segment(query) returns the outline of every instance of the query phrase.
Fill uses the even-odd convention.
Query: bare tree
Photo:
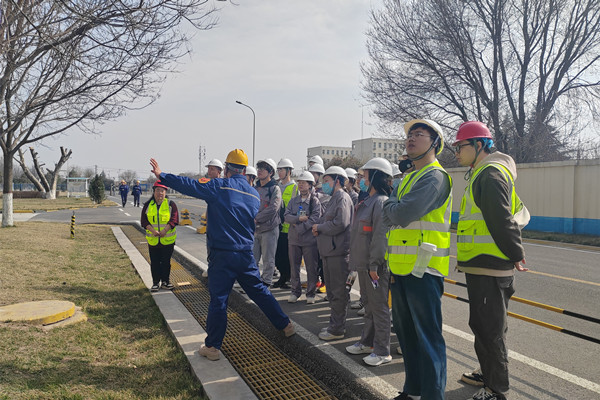
[[[375,114],[387,123],[396,123],[419,117],[432,118],[448,128],[448,140],[461,121],[476,119],[487,123],[494,131],[497,149],[513,155],[518,162],[558,160],[565,158],[576,141],[578,133],[588,127],[586,122],[597,118],[600,83],[597,78],[600,53],[600,1],[591,0],[385,0],[382,10],[372,12],[367,46],[371,60],[362,66],[368,100],[375,105]]]
[[[172,71],[178,59],[189,52],[185,30],[190,28],[207,29],[215,25],[214,8],[207,6],[208,0],[1,0],[0,4],[0,144],[4,158],[3,211],[2,226],[12,225],[12,172],[13,158],[20,148],[42,139],[63,133],[76,126],[86,132],[95,132],[96,125],[121,116],[127,109],[143,107],[149,104],[157,97],[159,87],[167,72]],[[182,22],[189,23],[190,27],[183,26]]]
[[[136,178],[137,174],[135,171],[131,170],[127,170],[122,172],[119,174],[119,179],[123,180],[129,184],[133,182]]]
[[[36,174],[33,174],[26,164],[22,148],[19,148],[17,161],[25,174],[38,190],[45,193],[45,199],[56,199],[56,189],[60,171],[62,167],[70,157],[73,151],[63,148],[61,145],[61,156],[59,160],[55,165],[53,170],[46,168],[46,173],[43,172],[43,168],[44,164],[40,164],[38,160],[38,153],[30,146],[30,150]]]

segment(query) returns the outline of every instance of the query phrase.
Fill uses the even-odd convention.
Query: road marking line
[[[123,212],[124,210],[122,208],[118,208],[120,209],[118,210]]]
[[[542,272],[529,270],[528,272],[531,273],[545,276],[555,278],[571,281],[581,283],[598,286],[600,286],[600,283],[592,282],[578,279],[574,278],[565,277],[557,275]]]
[[[568,250],[586,253],[590,254],[594,254],[599,255],[600,251],[595,251],[578,249],[570,247],[555,246],[545,245],[533,243],[529,243],[525,241],[523,241],[524,246],[525,245],[541,247],[563,250]]]
[[[198,230],[192,226],[188,226],[190,225],[186,226],[188,228],[195,231]]]
[[[598,393],[600,393],[600,385],[564,371],[549,365],[516,352],[509,349],[508,356],[513,359],[520,362],[569,382],[573,383],[588,390]],[[471,342],[474,342],[474,335],[462,331],[445,324],[443,324],[443,330],[449,333]]]
[[[127,216],[131,216],[129,213],[125,212],[124,214]]]

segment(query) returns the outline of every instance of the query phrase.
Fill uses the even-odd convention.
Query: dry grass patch
[[[99,205],[94,203],[88,198],[61,197],[53,200],[36,198],[32,199],[13,199],[13,211],[24,210],[51,211],[74,208],[89,208],[101,206],[118,206],[115,202],[109,200],[105,200]],[[0,202],[0,210],[3,206],[1,200]]]
[[[69,300],[82,307],[89,321],[45,332],[41,328],[20,324],[0,324],[0,351],[4,356],[0,358],[0,399],[201,399],[201,385],[191,376],[187,360],[168,332],[165,323],[150,294],[132,267],[130,261],[116,241],[109,227],[86,225],[78,227],[78,234],[74,240],[69,238],[69,227],[65,224],[27,222],[12,228],[0,229],[0,252],[2,259],[0,266],[0,305],[47,299]]]

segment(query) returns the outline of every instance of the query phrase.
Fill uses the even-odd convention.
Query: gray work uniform
[[[262,258],[262,267],[261,279],[266,285],[271,285],[275,266],[275,256],[279,232],[280,219],[279,212],[282,200],[280,188],[274,180],[270,180],[265,186],[260,186],[260,180],[257,184],[256,189],[260,196],[260,208],[255,218],[256,222],[255,236],[253,250],[254,257],[257,265]]]
[[[291,294],[300,297],[302,290],[300,276],[300,268],[303,257],[307,274],[307,279],[306,298],[314,297],[318,280],[318,254],[316,237],[312,234],[312,226],[320,221],[321,213],[321,205],[313,189],[311,189],[308,196],[304,199],[299,195],[291,199],[285,212],[284,218],[285,222],[290,224],[288,235],[288,242],[291,276]],[[309,218],[309,220],[302,222],[299,221],[299,212],[300,206]]]
[[[387,243],[386,235],[387,227],[382,222],[382,215],[383,203],[389,198],[384,195],[376,194],[368,197],[358,204],[356,210],[352,224],[350,248],[350,269],[358,272],[361,298],[365,308],[364,325],[360,342],[364,346],[373,347],[373,353],[379,356],[388,356],[390,352],[390,312],[388,304],[390,275],[385,259]],[[368,271],[376,271],[379,277],[377,289],[373,285]]]
[[[331,311],[328,332],[334,335],[341,335],[345,333],[345,324],[349,299],[349,293],[345,288],[345,284],[349,271],[350,225],[354,210],[351,199],[345,191],[340,189],[332,195],[318,225],[317,243],[320,255],[323,261],[323,269],[327,294]]]

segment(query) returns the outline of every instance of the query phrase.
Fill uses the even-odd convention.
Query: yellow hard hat
[[[235,149],[228,153],[226,160],[224,161],[228,163],[246,166],[248,165],[248,158],[246,154],[243,150],[239,149]]]

